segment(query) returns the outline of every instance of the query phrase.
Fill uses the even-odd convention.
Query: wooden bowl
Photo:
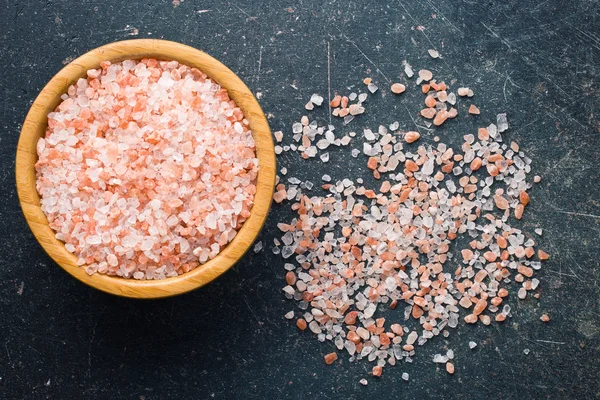
[[[199,50],[179,43],[152,39],[140,39],[112,43],[95,49],[81,56],[62,69],[43,89],[34,102],[23,124],[16,154],[16,178],[19,200],[26,219],[33,233],[46,252],[67,272],[82,282],[103,291],[122,296],[138,298],[160,298],[184,293],[204,285],[218,277],[234,265],[251,246],[265,222],[270,206],[275,184],[276,168],[275,152],[270,130],[264,114],[254,96],[240,78],[219,61]],[[61,101],[60,96],[80,78],[85,77],[88,69],[98,68],[101,61],[119,62],[128,59],[141,59],[147,57],[162,60],[174,60],[200,70],[227,90],[230,96],[244,112],[254,136],[259,167],[256,192],[250,217],[246,220],[234,239],[213,259],[191,271],[178,276],[159,280],[137,280],[99,274],[88,275],[82,267],[77,266],[76,256],[66,250],[63,242],[57,240],[40,205],[40,199],[36,189],[36,175],[34,166],[37,160],[36,144],[45,133],[47,126],[47,116]]]

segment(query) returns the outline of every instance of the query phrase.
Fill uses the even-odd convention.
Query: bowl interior
[[[19,198],[24,215],[33,233],[46,252],[65,270],[79,280],[102,291],[127,297],[146,298],[166,297],[183,293],[199,287],[211,281],[233,266],[251,246],[263,225],[268,213],[275,184],[276,166],[274,147],[268,123],[258,103],[246,85],[231,70],[214,58],[199,50],[179,43],[152,39],[139,39],[112,43],[95,49],[81,56],[63,68],[43,89],[34,102],[23,124],[16,154],[16,179]],[[161,60],[174,60],[200,70],[228,91],[229,95],[243,111],[254,136],[259,167],[256,192],[250,217],[245,221],[235,237],[215,258],[187,273],[162,280],[135,280],[99,274],[88,275],[82,267],[77,266],[76,257],[65,249],[64,243],[56,239],[40,206],[40,199],[36,189],[35,164],[37,160],[36,144],[45,133],[47,126],[47,115],[54,110],[61,101],[60,96],[90,69],[99,67],[100,62],[107,60],[114,63],[129,59],[139,60],[143,58],[155,58]]]

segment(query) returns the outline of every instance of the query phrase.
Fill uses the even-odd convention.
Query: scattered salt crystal
[[[327,152],[320,155],[320,157],[321,161],[324,162],[328,162],[329,160],[329,153]]]
[[[362,379],[359,381],[361,385],[365,386],[368,385],[368,381],[367,380],[363,378],[364,379]]]
[[[372,141],[376,139],[375,134],[369,129],[364,129],[364,131],[363,131],[365,139],[369,141]]]
[[[433,49],[429,49],[428,52],[431,57],[435,59],[440,57],[439,52]]]
[[[406,63],[404,67],[404,72],[408,78],[412,78],[414,75],[414,73],[410,64]]]
[[[314,105],[321,106],[323,102],[323,97],[317,94],[313,94],[310,99],[310,102],[314,104]]]
[[[258,241],[255,245],[253,249],[254,252],[256,253],[260,252],[263,248],[263,243],[262,241]]]
[[[477,343],[473,341],[469,341],[469,343],[468,344],[470,349],[475,349],[473,348],[477,347]]]
[[[401,374],[401,376],[404,381],[408,381],[409,379],[409,374],[405,372]]]
[[[527,348],[523,350],[523,352],[526,356],[527,355],[530,353],[530,349]]]
[[[305,104],[304,108],[309,111],[313,110],[314,108],[314,104],[310,101],[309,101]]]
[[[375,84],[371,83],[367,86],[368,90],[372,93],[375,93],[378,89],[378,88]]]
[[[293,319],[294,317],[294,311],[290,311],[284,315],[285,318],[289,320]]]
[[[497,124],[498,132],[502,133],[503,132],[507,130],[509,126],[508,125],[507,118],[505,113],[502,113],[497,115]]]
[[[543,230],[541,228],[537,228],[533,230],[535,231],[535,233],[540,236],[542,236]]]

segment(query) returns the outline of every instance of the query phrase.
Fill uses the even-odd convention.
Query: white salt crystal
[[[503,132],[507,130],[509,126],[508,125],[507,118],[505,113],[502,113],[497,115],[497,124],[498,132],[502,133]]]
[[[323,102],[323,97],[317,94],[313,94],[310,99],[311,100],[309,101],[318,106],[321,106]]]

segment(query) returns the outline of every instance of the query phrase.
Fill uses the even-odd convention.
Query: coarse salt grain
[[[62,102],[48,117],[48,128],[44,137],[38,142],[37,189],[41,197],[41,206],[53,230],[90,274],[95,272],[135,279],[160,279],[184,273],[213,258],[235,237],[237,231],[249,216],[253,202],[258,166],[252,134],[242,112],[223,89],[199,70],[171,61],[144,60],[138,61],[127,60],[116,64],[103,62],[100,69],[91,70],[62,96]]]

